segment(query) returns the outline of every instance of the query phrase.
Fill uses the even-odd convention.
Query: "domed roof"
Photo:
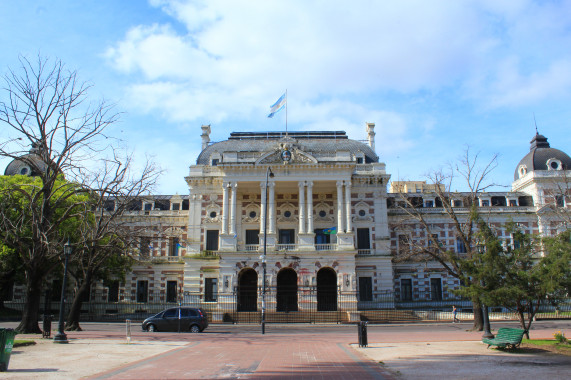
[[[546,170],[563,170],[571,168],[571,157],[562,151],[551,147],[544,135],[536,134],[530,143],[530,152],[522,158],[516,168],[514,175],[514,181],[522,177],[530,171]]]
[[[15,159],[8,164],[5,170],[4,175],[18,175],[37,176],[42,172],[46,171],[48,166],[42,159],[38,153],[38,148],[34,145],[30,151],[30,153],[24,155],[19,158]]]

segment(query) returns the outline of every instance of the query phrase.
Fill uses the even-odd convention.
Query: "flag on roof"
[[[270,107],[270,114],[268,114],[268,118],[272,118],[275,114],[284,108],[287,102],[286,92]]]
[[[337,232],[337,227],[330,227],[332,228],[327,228],[323,229],[323,233],[326,234],[336,234]]]

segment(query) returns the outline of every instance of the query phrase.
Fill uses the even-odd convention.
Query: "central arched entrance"
[[[237,306],[237,311],[242,312],[248,312],[257,311],[257,272],[253,269],[249,268],[245,268],[239,272],[238,279]]]
[[[317,273],[316,284],[317,282],[317,311],[337,311],[337,276],[335,271],[331,268],[321,268]]]
[[[297,274],[293,268],[283,268],[278,272],[277,277],[276,311],[288,312],[291,311],[298,311],[298,299],[297,293],[298,289],[297,284]]]

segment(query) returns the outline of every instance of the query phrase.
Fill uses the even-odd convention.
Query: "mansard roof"
[[[214,143],[210,145],[200,153],[197,159],[197,165],[205,165],[210,163],[210,159],[212,155],[217,153],[221,155],[226,152],[244,152],[259,153],[260,158],[265,153],[273,151],[281,143],[289,143],[293,144],[302,151],[312,154],[319,160],[319,155],[324,156],[333,155],[339,151],[347,151],[354,155],[357,154],[363,154],[365,159],[364,162],[369,163],[378,162],[379,158],[369,145],[359,141],[348,139],[345,131],[308,131],[306,132],[232,132],[228,140]]]

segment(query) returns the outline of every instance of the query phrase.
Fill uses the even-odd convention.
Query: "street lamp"
[[[64,274],[62,288],[60,303],[59,320],[58,329],[58,333],[54,337],[54,343],[68,343],[67,336],[64,331],[64,316],[65,296],[67,277],[67,270],[69,257],[72,255],[73,248],[69,241],[64,245],[64,253],[65,259],[64,270]]]
[[[262,311],[261,320],[262,334],[265,334],[265,313],[266,305],[265,301],[266,293],[266,276],[267,272],[266,265],[267,241],[267,228],[268,206],[268,182],[270,177],[273,178],[274,174],[268,165],[266,173],[265,188],[265,197],[264,220],[264,231],[263,254],[262,260],[263,272],[263,279],[262,294]]]

